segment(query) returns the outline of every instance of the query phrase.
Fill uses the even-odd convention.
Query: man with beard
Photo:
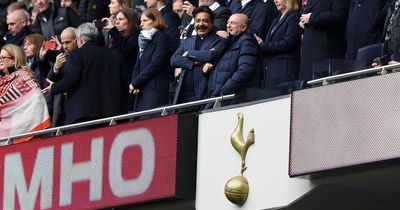
[[[253,35],[247,32],[248,26],[248,17],[244,14],[237,13],[232,15],[228,20],[227,26],[227,30],[229,34],[229,42],[227,49],[221,57],[215,67],[213,71],[211,71],[210,79],[208,85],[208,91],[209,97],[216,97],[218,96],[236,93],[243,91],[251,84],[253,76],[256,70],[257,64],[258,45],[256,40]],[[212,69],[213,65],[210,63],[206,63],[205,67]],[[235,102],[240,102],[240,98],[239,100]]]
[[[181,68],[183,72],[180,72],[178,85],[176,91],[173,102],[173,104],[183,103],[203,99],[207,97],[207,87],[209,72],[210,69],[206,68],[205,63],[214,63],[225,48],[226,40],[218,36],[213,29],[213,12],[206,6],[200,6],[193,10],[194,21],[194,25],[197,35],[189,38],[182,41],[178,49],[171,58],[171,65],[176,68]],[[200,107],[194,107],[189,109],[181,110],[179,111],[196,111],[200,109]]]

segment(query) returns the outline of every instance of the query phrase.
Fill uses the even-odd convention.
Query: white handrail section
[[[214,107],[217,107],[221,101],[232,99],[235,97],[235,94],[231,94],[229,95],[216,97],[195,101],[179,104],[161,107],[147,110],[143,111],[120,115],[111,117],[94,120],[73,124],[52,128],[46,129],[44,130],[27,133],[0,138],[0,142],[7,141],[8,144],[12,144],[14,139],[41,135],[54,133],[57,135],[61,135],[63,131],[95,125],[109,123],[109,125],[115,125],[117,120],[122,120],[142,116],[152,114],[160,113],[160,116],[164,116],[169,114],[168,112],[173,110],[195,106],[207,104],[214,103]]]
[[[367,69],[351,72],[335,75],[322,78],[308,81],[307,84],[311,86],[312,85],[316,85],[320,84],[322,85],[326,85],[333,81],[340,79],[344,79],[367,74],[372,73],[376,73],[380,72],[382,74],[386,74],[388,69],[389,70],[399,68],[400,68],[400,63],[396,64],[392,64],[378,67],[375,67]]]

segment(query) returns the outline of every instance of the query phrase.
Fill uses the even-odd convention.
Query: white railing
[[[345,79],[351,78],[352,77],[364,75],[372,73],[379,73],[383,75],[384,74],[388,73],[388,70],[397,69],[395,68],[400,68],[400,63],[396,64],[394,64],[383,66],[366,69],[347,73],[330,76],[318,79],[308,81],[306,85],[327,85],[336,80]]]
[[[221,101],[232,99],[235,97],[235,93],[230,95],[228,95],[195,101],[180,104],[161,107],[147,110],[143,111],[120,115],[111,117],[94,120],[73,124],[52,128],[47,129],[39,131],[27,133],[0,138],[0,142],[7,141],[7,144],[13,144],[13,139],[17,139],[19,138],[35,136],[55,133],[56,136],[62,135],[63,131],[95,125],[108,123],[110,125],[115,125],[118,120],[130,119],[136,117],[152,114],[160,113],[160,116],[168,115],[170,111],[173,111],[178,109],[207,104],[212,103],[214,104],[213,108],[221,106]]]

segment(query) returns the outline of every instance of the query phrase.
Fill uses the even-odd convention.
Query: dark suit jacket
[[[213,13],[214,13],[214,19],[213,23],[214,27],[217,31],[221,30],[226,31],[226,28],[227,22],[231,14],[231,12],[228,7],[223,6],[219,6]]]
[[[179,16],[168,7],[166,6],[160,11],[161,13],[162,14],[167,26],[166,33],[170,36],[171,44],[171,53],[173,53],[178,47],[179,42],[180,38],[180,33],[178,28],[180,25],[180,20]]]
[[[106,43],[107,46],[111,51],[118,58],[125,70],[124,73],[127,79],[126,83],[128,87],[130,81],[132,70],[134,67],[136,62],[137,56],[139,49],[138,40],[139,32],[135,32],[129,36],[125,37],[118,31],[116,27],[113,28],[108,31],[109,39],[109,43]]]
[[[226,46],[226,40],[220,37],[213,32],[206,36],[198,50],[195,49],[196,41],[197,36],[193,36],[182,41],[177,51],[173,55],[171,59],[171,65],[176,68],[182,68],[182,71],[179,77],[179,82],[176,90],[174,99],[173,104],[181,103],[196,100],[204,99],[207,94],[206,90],[207,86],[208,74],[204,74],[202,71],[203,63],[214,63],[222,53]],[[187,84],[191,82],[193,90],[189,90],[189,92],[193,92],[195,94],[191,96],[184,96],[181,92],[187,91],[188,87],[183,84]],[[193,75],[193,81],[188,81],[186,74],[187,71],[192,71]],[[184,58],[182,54],[187,51],[188,55]],[[197,64],[193,63],[197,61]]]
[[[348,0],[308,0],[306,9],[303,13],[312,13],[310,17],[309,24],[307,24],[304,31],[303,44],[303,50],[301,60],[301,65],[298,79],[307,81],[312,79],[312,72],[313,62],[329,58],[344,58],[345,51],[346,47],[345,42],[345,29],[346,19],[348,12]]]
[[[263,0],[251,0],[240,12],[245,14],[248,16],[249,20],[249,27],[248,32],[251,33],[255,33],[260,37],[265,37],[265,35],[269,28],[271,24],[273,19],[275,18],[277,14],[277,10],[275,5],[273,1],[269,0],[265,4]],[[229,8],[233,11],[234,4],[240,4],[240,2],[232,0],[230,5]]]
[[[38,14],[32,26],[32,33],[38,33],[42,34],[45,40],[49,40],[52,36],[56,35],[59,36],[65,28],[70,27],[78,27],[82,22],[83,24],[83,19],[75,12],[69,8],[65,8],[61,7],[56,8],[53,4],[49,4],[49,9],[45,11]]]
[[[64,66],[63,71],[64,75],[59,82],[54,83],[52,87],[52,94],[57,94],[67,92],[66,106],[66,124],[76,123],[81,121],[111,116],[127,113],[127,110],[124,110],[126,103],[122,94],[129,89],[123,85],[120,65],[109,51],[98,46],[93,42],[87,42],[80,48],[75,50],[71,53]]]
[[[169,62],[171,56],[170,45],[170,39],[164,30],[159,30],[154,34],[152,39],[148,46],[144,50],[138,58],[132,75],[131,83],[135,88],[139,88],[140,92],[136,99],[136,103],[133,111],[141,111],[157,107],[168,103],[168,96],[169,85],[173,78],[173,73],[170,67]]]
[[[350,5],[349,14],[346,27],[346,39],[347,45],[346,58],[351,59],[355,59],[357,54],[357,50],[360,48],[372,44],[381,42],[382,33],[387,10],[385,6],[389,5],[386,3],[391,1],[389,0],[351,0]]]
[[[277,17],[273,22],[268,32],[264,42],[262,42],[260,46],[266,66],[264,77],[264,88],[272,90],[281,83],[296,80],[298,72],[300,60],[301,30],[301,29],[298,25],[300,14],[296,12],[287,12],[280,20],[281,16]]]
[[[258,51],[259,51],[257,42],[253,35],[245,32],[235,37],[230,37],[229,46],[219,60],[211,74],[208,86],[208,93],[209,97],[214,97],[222,95],[231,94],[244,89],[250,84],[257,66]]]

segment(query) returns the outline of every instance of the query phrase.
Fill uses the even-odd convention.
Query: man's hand
[[[256,39],[259,45],[260,44],[264,41],[260,38],[260,37],[255,34],[254,35],[254,36]]]
[[[52,36],[52,39],[51,40],[55,41],[55,42],[57,46],[55,50],[60,51],[62,48],[62,44],[59,40],[57,36]]]
[[[300,18],[300,23],[304,25],[309,24],[309,20],[312,13],[308,13],[306,14],[302,14]]]
[[[213,66],[211,63],[205,63],[202,68],[203,73],[206,74],[210,72],[212,70]]]
[[[55,64],[54,65],[55,68],[58,72],[61,67],[62,69],[62,67],[66,61],[66,55],[63,53],[59,53],[61,54],[57,55]]]
[[[45,57],[46,57],[47,53],[49,50],[49,49],[44,48],[44,43],[43,43],[39,53],[39,59],[42,61],[44,61]]]
[[[48,84],[50,85],[40,91],[42,92],[40,93],[44,94],[51,93],[52,86],[54,83],[54,82],[48,79],[46,79],[46,82],[50,83]]]
[[[229,34],[227,31],[220,30],[216,32],[216,34],[223,38],[228,38]]]
[[[178,77],[180,74],[182,70],[182,68],[175,68],[175,77]]]
[[[129,93],[136,95],[138,95],[140,91],[139,90],[139,89],[133,87],[131,83],[129,86]]]

